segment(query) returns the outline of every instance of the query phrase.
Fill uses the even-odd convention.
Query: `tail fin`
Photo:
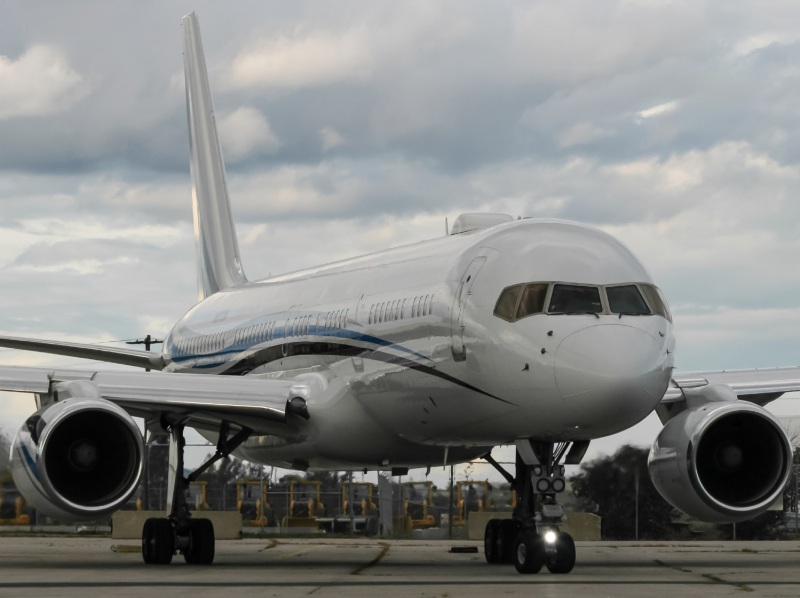
[[[202,300],[220,290],[247,282],[242,266],[227,190],[225,170],[218,138],[199,26],[195,13],[190,13],[183,18],[184,34],[184,60],[187,108],[190,142],[193,208],[198,281],[198,299]]]

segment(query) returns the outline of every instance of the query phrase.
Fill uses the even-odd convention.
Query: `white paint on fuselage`
[[[295,436],[279,443],[267,438],[252,438],[240,452],[251,459],[280,464],[303,460],[313,467],[441,464],[446,446],[452,461],[479,455],[486,448],[524,437],[558,441],[589,439],[616,433],[641,421],[655,408],[667,387],[672,368],[674,340],[670,321],[660,316],[578,315],[533,315],[512,323],[492,315],[502,289],[521,282],[562,282],[602,286],[625,283],[652,283],[648,273],[626,247],[602,231],[566,221],[520,220],[467,234],[444,237],[220,291],[194,307],[175,327],[164,344],[169,370],[313,378],[319,391],[309,401],[310,420],[294,422]],[[454,358],[466,347],[464,360]]]

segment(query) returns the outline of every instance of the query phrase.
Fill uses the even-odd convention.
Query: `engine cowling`
[[[778,422],[769,412],[755,404],[737,400],[735,395],[723,400],[712,400],[692,406],[669,421],[658,436],[650,452],[648,466],[653,483],[664,498],[674,506],[692,517],[708,522],[733,522],[747,520],[764,512],[773,504],[785,487],[791,468],[793,451],[790,441]],[[705,396],[715,395],[715,389],[708,388]],[[727,393],[716,388],[716,395]]]
[[[102,398],[74,396],[68,399],[59,401],[41,409],[28,418],[15,437],[11,451],[11,471],[18,489],[33,507],[53,518],[62,521],[83,521],[96,519],[119,509],[133,494],[142,476],[144,460],[144,446],[142,436],[134,420],[121,408]],[[94,386],[88,381],[81,384]]]

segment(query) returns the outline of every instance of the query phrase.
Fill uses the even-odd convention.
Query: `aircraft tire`
[[[188,523],[189,525],[189,547],[184,553],[184,559],[188,564],[203,565],[209,565],[213,563],[215,552],[215,536],[212,522],[208,519],[190,519]]]
[[[171,563],[174,552],[174,532],[171,524],[169,520],[165,518],[150,518],[145,521],[142,536],[142,551],[143,559],[146,564],[159,564],[163,565]]]
[[[512,519],[499,520],[498,531],[496,538],[496,551],[498,560],[497,562],[510,565],[513,561],[513,555],[514,543],[520,529],[520,522]]]
[[[556,574],[565,574],[570,572],[574,567],[576,560],[576,552],[574,540],[570,535],[564,532],[559,532],[556,541],[556,551],[552,558],[548,556],[546,565],[550,572]]]
[[[515,541],[512,553],[513,563],[518,572],[524,574],[535,574],[539,572],[544,564],[545,560],[545,550],[543,538],[533,530],[526,530],[522,529],[518,534]]]
[[[498,557],[497,549],[498,543],[497,539],[500,531],[499,526],[500,520],[496,519],[490,519],[487,523],[484,536],[484,553],[487,563],[492,564],[499,564],[501,561]]]

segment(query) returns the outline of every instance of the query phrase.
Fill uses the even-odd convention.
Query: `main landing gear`
[[[215,538],[213,524],[209,519],[192,519],[187,505],[186,494],[190,483],[196,479],[215,462],[227,456],[249,437],[251,430],[244,428],[229,439],[229,425],[224,421],[220,428],[219,439],[216,452],[212,457],[186,478],[183,476],[184,466],[183,454],[185,445],[183,423],[172,424],[167,427],[170,433],[169,460],[167,518],[148,518],[144,525],[142,535],[142,551],[143,559],[146,564],[169,564],[176,553],[182,553],[187,564],[209,565],[213,562],[215,554]]]
[[[555,444],[551,442],[527,441],[517,441],[516,471],[513,477],[489,455],[482,457],[490,463],[509,481],[517,496],[517,504],[510,519],[492,519],[487,524],[484,537],[484,555],[489,564],[513,563],[518,572],[528,574],[538,573],[544,565],[551,573],[562,574],[568,573],[573,569],[576,559],[575,545],[571,536],[558,528],[567,520],[562,509],[556,500],[556,495],[565,489],[564,466],[558,463],[566,456],[565,464],[579,463],[588,446],[588,442]]]

